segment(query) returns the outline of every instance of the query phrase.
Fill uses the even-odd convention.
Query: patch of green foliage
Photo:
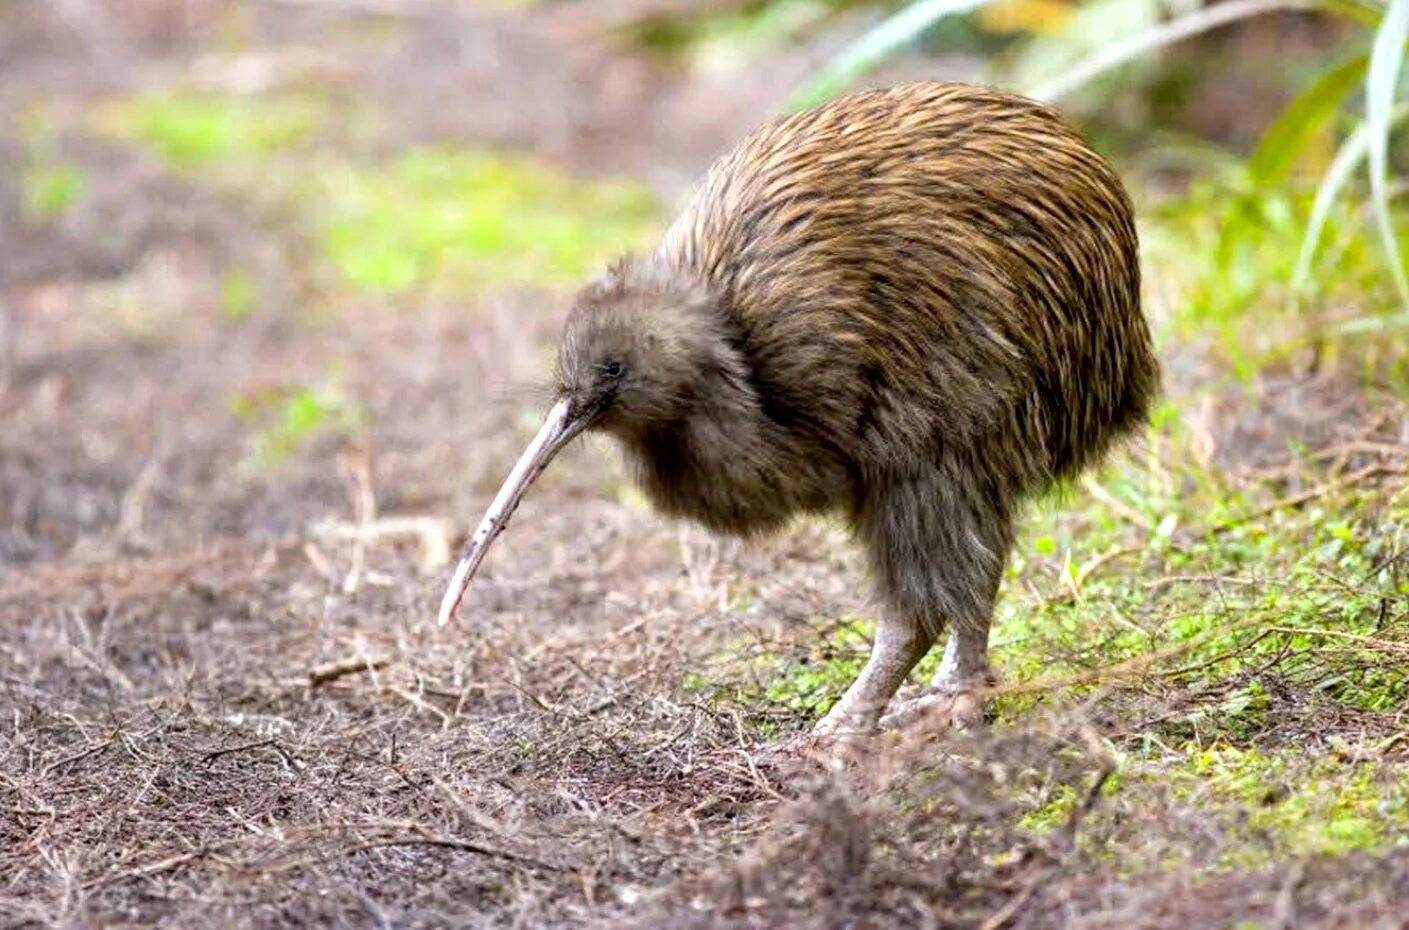
[[[347,285],[364,292],[395,293],[425,286],[461,291],[508,285],[547,285],[573,283],[620,250],[645,246],[660,229],[660,215],[650,193],[635,185],[579,180],[527,159],[448,150],[424,150],[403,155],[385,167],[369,170],[337,165],[319,172],[309,204],[322,246]]]
[[[1074,677],[1163,652],[1171,655],[1154,667],[1198,666],[1198,675],[1215,681],[1258,667],[1279,654],[1312,655],[1327,645],[1321,630],[1375,637],[1388,605],[1409,602],[1409,580],[1390,570],[1388,556],[1405,544],[1403,501],[1366,501],[1350,488],[1305,507],[1259,508],[1193,468],[1169,483],[1131,460],[1110,469],[1098,482],[1106,501],[1093,498],[1039,505],[1031,517],[1014,561],[1017,585],[1009,583],[995,626],[993,659],[1007,681]],[[1346,662],[1347,671],[1320,685],[1321,694],[1347,706],[1375,710],[1409,701],[1409,670],[1374,661]],[[1352,659],[1359,647],[1349,641],[1335,644]]]
[[[89,175],[84,166],[62,156],[57,121],[51,108],[37,104],[26,109],[15,122],[15,132],[24,152],[19,166],[18,187],[22,217],[29,223],[47,223],[59,218],[85,195],[89,182]]]
[[[1178,271],[1156,282],[1165,286],[1165,297],[1177,310],[1165,324],[1184,340],[1217,334],[1236,374],[1246,378],[1262,367],[1346,327],[1345,310],[1351,309],[1355,320],[1380,319],[1398,300],[1378,244],[1363,234],[1363,217],[1358,207],[1345,203],[1329,207],[1310,274],[1298,277],[1299,256],[1313,204],[1312,191],[1259,184],[1241,167],[1196,179],[1186,194],[1151,208],[1140,231],[1149,264]],[[1322,320],[1307,313],[1314,307],[1341,308],[1338,315]]]
[[[285,390],[272,390],[253,395],[241,394],[231,399],[230,410],[253,429],[249,450],[241,463],[241,470],[250,473],[265,471],[281,466],[314,440],[330,436],[348,438],[363,428],[366,418],[366,410],[343,391],[336,376],[332,375],[319,382]]]
[[[1404,844],[1409,825],[1409,766],[1377,759],[1358,760],[1346,753],[1329,752],[1308,758],[1304,754],[1220,745],[1210,748],[1192,746],[1168,749],[1140,758],[1129,758],[1103,785],[1101,795],[1114,801],[1110,809],[1118,810],[1121,803],[1138,807],[1158,794],[1173,802],[1173,810],[1197,811],[1207,836],[1222,836],[1205,868],[1254,868],[1292,856],[1345,854],[1354,851],[1379,852]],[[1020,820],[1023,828],[1046,834],[1067,824],[1080,797],[1070,785],[1058,785]],[[1119,848],[1092,850],[1101,855],[1119,854]],[[1099,804],[1093,817],[1109,816]]]
[[[1053,784],[1040,793],[1036,799],[1038,803],[1018,821],[1023,828],[1036,833],[1049,833],[1068,824],[1074,809],[1081,800],[1076,788],[1069,784]],[[1105,780],[1099,792],[1100,796],[1113,796],[1125,787],[1125,778],[1120,772],[1112,772]]]
[[[266,94],[250,95],[180,91],[160,91],[116,101],[105,106],[99,114],[99,126],[110,135],[146,146],[177,170],[190,171],[221,164],[255,169],[277,152],[306,145],[314,138],[327,108],[318,97],[306,94]]]
[[[711,9],[706,6],[686,11],[683,15],[650,18],[640,25],[634,38],[638,43],[655,52],[705,63],[723,60],[738,63],[764,55],[797,38],[808,29],[816,26],[838,8],[847,4],[814,0],[780,0],[773,2]]]
[[[34,159],[25,164],[21,170],[19,181],[21,205],[24,218],[30,222],[42,223],[51,221],[61,216],[84,195],[88,182],[87,173],[81,166],[64,161]]]
[[[502,286],[553,286],[575,282],[620,252],[646,248],[663,226],[663,215],[647,189],[631,183],[576,178],[528,157],[443,148],[411,149],[383,164],[361,164],[314,145],[328,117],[326,100],[308,93],[242,95],[168,91],[111,101],[98,112],[98,126],[109,135],[152,150],[174,169],[190,174],[200,169],[203,181],[261,206],[260,212],[289,215],[316,245],[320,261],[314,267],[333,271],[319,278],[318,287],[392,296],[417,289],[470,294]],[[220,281],[222,312],[234,318],[244,315],[255,294],[237,274]],[[367,111],[354,111],[345,123],[369,119]]]
[[[229,268],[221,274],[219,282],[219,303],[221,316],[232,322],[236,322],[249,316],[253,310],[258,297],[258,287],[250,273],[240,268]]]
[[[812,714],[824,714],[855,677],[864,661],[873,625],[867,621],[849,620],[834,626],[829,635],[820,641],[809,652],[770,674],[760,668],[765,685],[760,698],[784,710]]]
[[[1241,823],[1239,832],[1246,841],[1224,849],[1221,865],[1255,865],[1283,855],[1342,854],[1355,850],[1380,851],[1403,842],[1409,827],[1409,769],[1399,764],[1378,765],[1330,754],[1312,760],[1233,747],[1191,751],[1182,765],[1161,764],[1157,779],[1173,786],[1177,798],[1202,810],[1225,811]]]

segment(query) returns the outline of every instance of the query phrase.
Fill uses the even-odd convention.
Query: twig
[[[391,659],[373,659],[363,656],[341,660],[316,667],[309,672],[308,681],[309,688],[315,688],[350,675],[381,670],[391,664]]]
[[[120,506],[119,530],[124,534],[133,537],[140,537],[145,522],[146,506],[156,482],[160,476],[163,463],[162,456],[155,454],[148,459],[123,496]]]
[[[1237,648],[1204,661],[1171,669],[1161,672],[1162,677],[1174,678],[1188,675],[1242,654],[1259,642],[1271,635],[1272,630],[1265,630],[1260,633]]]
[[[1094,572],[1109,563],[1129,555],[1137,554],[1145,549],[1145,545],[1133,545],[1129,546],[1114,546],[1089,560],[1078,568],[1072,583],[1077,592],[1080,592],[1084,585]]]
[[[42,781],[56,769],[68,765],[104,751],[113,745],[117,738],[117,734],[115,733],[102,742],[61,758],[49,764],[40,773],[38,780]]]
[[[1073,675],[996,686],[975,691],[980,698],[1009,694],[1020,694],[1059,690],[1073,686],[1117,678],[1134,677],[1147,672],[1149,667],[1161,661],[1193,650],[1215,638],[1229,634],[1261,622],[1263,618],[1259,615],[1244,618],[1227,626],[1211,630],[1178,644],[1112,665]]]
[[[335,577],[335,572],[331,564],[320,548],[311,541],[304,542],[303,552],[318,573],[323,576],[331,585]]]
[[[1080,64],[1043,84],[1028,91],[1028,95],[1037,99],[1052,102],[1065,96],[1100,74],[1154,49],[1160,48],[1223,25],[1279,10],[1301,10],[1315,8],[1311,0],[1231,0],[1184,16],[1137,35],[1132,39],[1106,45],[1099,53],[1088,57]]]
[[[1214,527],[1209,531],[1215,534],[1227,532],[1240,526],[1263,518],[1281,510],[1298,508],[1318,498],[1361,482],[1369,478],[1384,475],[1403,475],[1405,470],[1402,464],[1375,463],[1350,474],[1322,484],[1292,497],[1280,500],[1250,513],[1238,517],[1232,521]]]
[[[1279,890],[1274,907],[1272,926],[1276,930],[1288,930],[1296,925],[1294,920],[1295,910],[1295,891],[1303,880],[1305,871],[1305,862],[1297,862],[1292,868]]]
[[[418,515],[399,515],[378,518],[359,523],[333,520],[316,524],[310,529],[315,536],[370,544],[401,539],[417,539],[421,548],[421,563],[423,568],[429,570],[440,568],[450,562],[452,553],[452,542],[456,534],[454,523],[446,518]]]
[[[265,748],[272,748],[281,758],[288,767],[296,771],[300,770],[301,766],[297,759],[282,746],[278,740],[271,738],[213,751],[205,755],[202,759],[202,764],[208,765],[215,760],[227,755]]]
[[[412,693],[400,687],[391,686],[385,690],[394,694],[421,710],[437,717],[442,721],[442,730],[448,730],[452,719],[438,708]]]
[[[1083,486],[1096,498],[1130,522],[1137,526],[1148,529],[1150,524],[1146,517],[1107,490],[1092,475],[1088,475],[1083,478]]]
[[[1167,575],[1144,582],[1144,587],[1153,590],[1180,584],[1192,584],[1196,583],[1226,585],[1246,587],[1257,587],[1274,586],[1278,583],[1268,579],[1258,578],[1243,578],[1232,576],[1206,574],[1204,575]]]
[[[1011,898],[1001,907],[987,918],[980,926],[980,930],[998,930],[1009,922],[1031,899],[1035,895],[1037,888],[1037,882],[1027,884],[1018,894]]]
[[[528,698],[533,704],[546,713],[559,716],[574,716],[565,712],[556,706],[548,703],[538,696],[514,681],[509,681],[508,685],[524,697]]]
[[[1409,741],[1409,732],[1399,732],[1392,735],[1383,740],[1375,746],[1375,751],[1380,754],[1384,754],[1401,742]]]
[[[372,454],[369,446],[363,445],[343,456],[342,461],[352,500],[356,525],[360,528],[373,523],[376,518],[376,503],[372,474]],[[367,545],[366,535],[360,532],[353,537],[352,563],[343,580],[342,588],[343,594],[353,594],[359,589],[365,568]]]
[[[379,839],[365,839],[355,848],[346,852],[395,846],[411,846],[420,845],[456,849],[529,865],[553,872],[567,871],[563,867],[526,854],[434,833],[426,826],[417,822],[388,820],[346,823],[311,824],[297,828],[297,832],[313,835],[331,832],[338,833],[370,833],[379,832],[390,834]],[[502,828],[495,824],[492,829],[502,834]],[[358,839],[356,834],[349,839]]]
[[[1317,628],[1302,628],[1274,625],[1269,625],[1266,629],[1270,632],[1279,632],[1298,635],[1307,635],[1343,639],[1359,643],[1388,652],[1409,656],[1409,643],[1386,640],[1354,633]]]
[[[532,857],[506,850],[466,841],[434,836],[404,836],[364,842],[344,852],[348,854],[382,848],[405,846],[425,846],[449,849],[476,854],[529,866],[545,871],[556,872],[566,871],[563,867]]]
[[[1095,807],[1101,791],[1115,770],[1115,766],[1109,758],[1103,758],[1102,766],[1084,794],[1080,803],[1073,808],[1062,829],[1061,842],[1069,848],[1074,848],[1077,834],[1083,821]]]
[[[169,857],[111,875],[102,876],[84,883],[84,888],[112,885],[124,881],[148,877],[177,867],[207,854],[203,848],[193,851]]]

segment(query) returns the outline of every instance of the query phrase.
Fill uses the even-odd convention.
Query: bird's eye
[[[620,361],[614,360],[608,360],[599,366],[602,373],[609,377],[614,378],[620,377],[624,371],[624,367]]]

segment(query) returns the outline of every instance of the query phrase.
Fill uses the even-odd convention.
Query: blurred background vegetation
[[[1396,129],[1406,113],[1401,68],[1409,12],[1398,0],[918,0],[908,3],[843,0],[524,0],[478,3],[420,0],[148,0],[127,6],[84,0],[47,4],[8,0],[0,4],[0,47],[14,76],[3,100],[15,126],[7,141],[12,212],[30,227],[73,227],[103,189],[91,183],[93,143],[120,143],[296,232],[312,261],[307,281],[317,294],[470,294],[504,286],[567,285],[618,249],[646,247],[696,172],[749,122],[866,86],[922,77],[982,80],[1059,103],[1121,166],[1141,202],[1145,245],[1153,258],[1178,255],[1177,271],[1151,281],[1162,330],[1218,336],[1238,373],[1289,357],[1312,367],[1356,340],[1377,376],[1399,384],[1406,373],[1380,335],[1408,324],[1402,236],[1404,143]],[[628,108],[647,97],[638,84],[705,87],[641,104],[639,136],[657,131],[665,140],[583,139],[579,104],[517,62],[502,70],[493,101],[444,83],[416,88],[416,62],[405,57],[383,68],[373,95],[342,79],[357,66],[345,56],[381,48],[395,32],[411,30],[433,54],[482,59],[468,70],[493,73],[493,55],[521,56],[513,47],[434,48],[437,23],[517,14],[574,60],[584,42],[610,48],[649,71],[584,65],[565,79],[597,85],[585,94]],[[223,261],[212,290],[221,312],[234,319],[269,303],[269,281],[239,261]],[[55,45],[77,47],[48,87],[18,70]],[[751,83],[748,104],[710,106],[709,92]],[[316,45],[319,16],[331,31],[327,50]],[[553,127],[516,132],[514,120]],[[280,37],[280,19],[304,24]]]

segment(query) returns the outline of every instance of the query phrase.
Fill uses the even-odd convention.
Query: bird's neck
[[[654,422],[622,438],[643,490],[656,507],[671,515],[692,519],[716,531],[747,535],[774,530],[796,512],[824,510],[834,499],[837,480],[825,462],[808,455],[795,436],[766,414],[748,378],[727,367],[705,375],[700,390],[677,419]]]

